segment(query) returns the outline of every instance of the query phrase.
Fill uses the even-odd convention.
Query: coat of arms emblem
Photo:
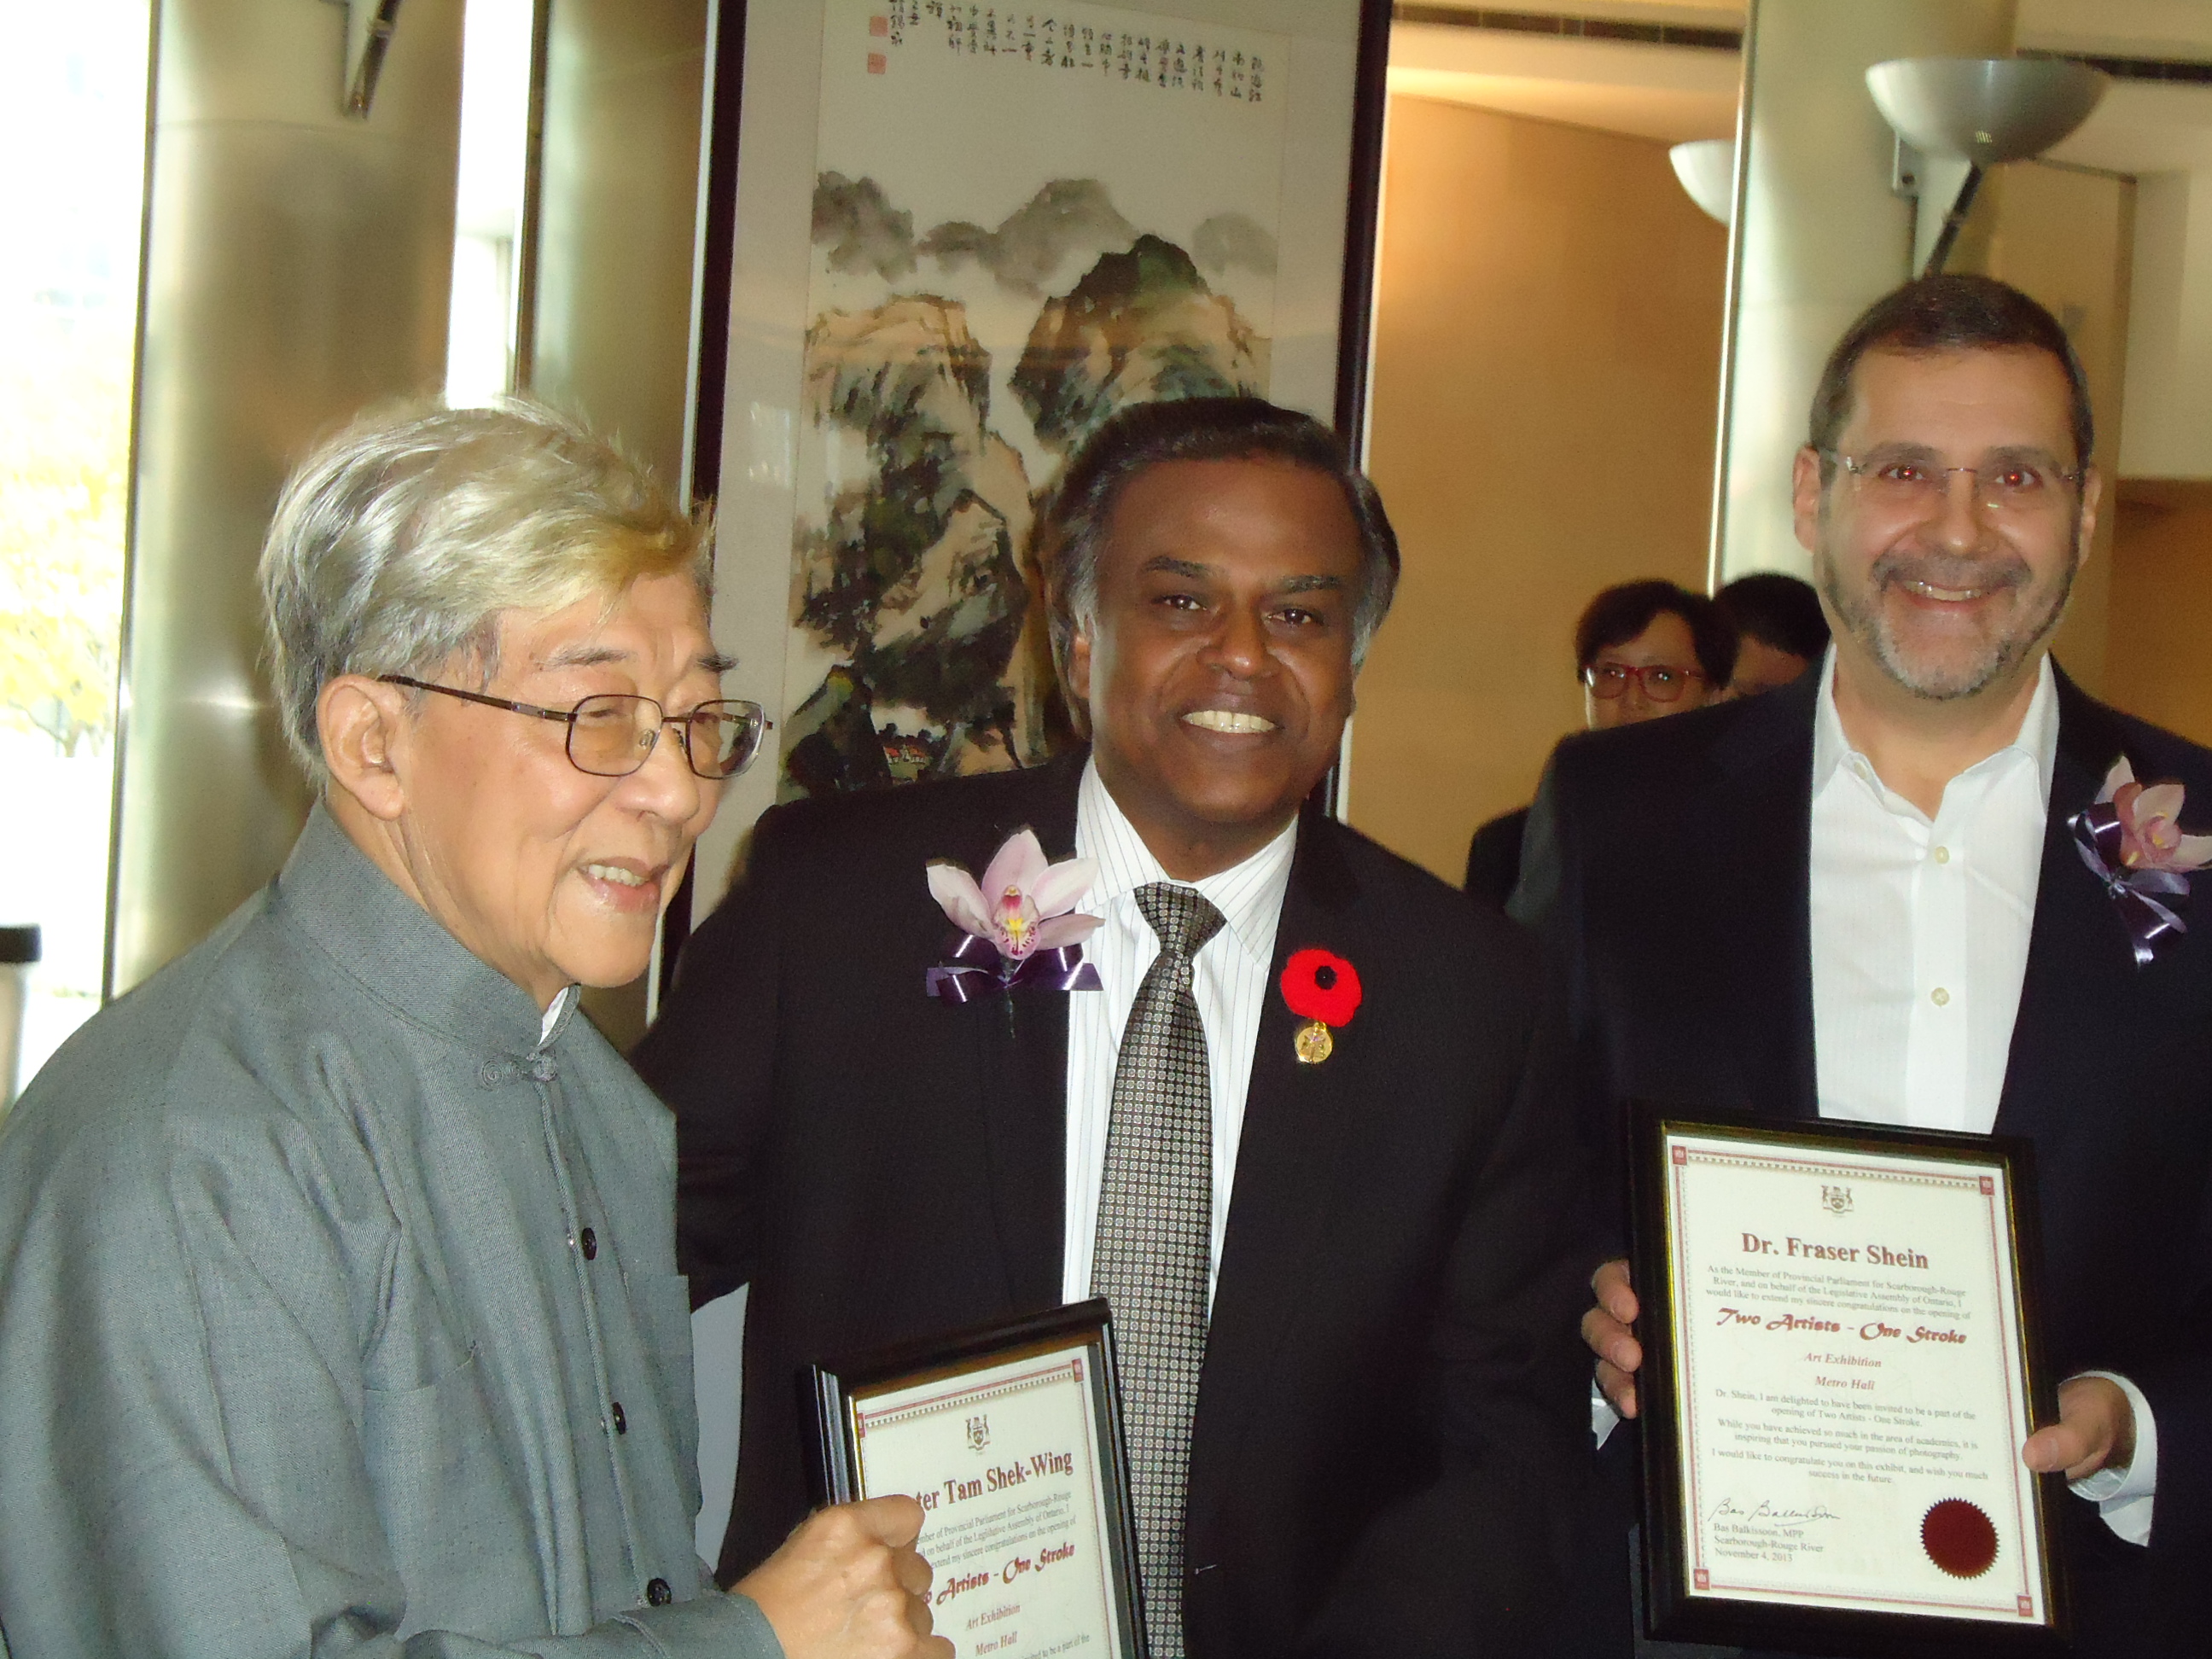
[[[981,1453],[990,1443],[990,1435],[988,1414],[979,1414],[968,1419],[966,1424],[967,1441],[972,1451]]]
[[[1824,1207],[1832,1212],[1840,1214],[1849,1212],[1854,1206],[1850,1188],[1843,1186],[1832,1186],[1824,1184],[1821,1188],[1821,1200]]]

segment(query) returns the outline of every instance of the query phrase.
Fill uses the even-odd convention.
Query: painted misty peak
[[[1114,410],[1134,400],[1267,391],[1269,341],[1200,270],[1273,272],[1274,239],[1248,215],[1219,213],[1197,225],[1192,252],[1129,223],[1097,179],[1051,179],[994,228],[956,219],[916,235],[913,219],[872,178],[819,175],[812,214],[817,296],[847,303],[818,307],[805,346],[805,441],[794,544],[792,619],[808,649],[794,653],[781,792],[784,799],[1037,763],[1066,737],[1045,645],[1040,586],[1027,545],[1036,505],[1071,453]],[[975,308],[991,311],[1004,343],[997,358],[976,336]]]
[[[1133,242],[1138,232],[1113,206],[1105,187],[1095,180],[1053,180],[993,232],[967,222],[949,222],[933,229],[917,247],[950,269],[970,259],[986,270],[1008,291],[1042,299],[1045,285],[1071,257]]]
[[[1226,296],[1212,293],[1188,253],[1161,237],[1139,235],[1125,253],[1103,255],[1068,295],[1045,304],[1012,377],[1012,386],[1040,440],[1064,459],[1116,409],[1127,403],[1249,392],[1261,396],[1267,383],[1267,343],[1243,319]]]

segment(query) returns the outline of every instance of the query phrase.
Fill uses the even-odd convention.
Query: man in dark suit
[[[2030,1468],[2065,1473],[2078,1497],[2058,1499],[2076,1589],[2080,1652],[2138,1658],[2206,1651],[2195,1589],[2212,1536],[2212,953],[2197,935],[2170,933],[2139,954],[2127,915],[2084,858],[2074,823],[2127,761],[2140,782],[2179,781],[2197,813],[2212,807],[2212,754],[2095,702],[2047,663],[2048,645],[2093,531],[2099,498],[2086,384],[2062,329],[2027,296],[1984,277],[1944,276],[1912,283],[1875,305],[1831,356],[1796,470],[1796,518],[1835,633],[1825,668],[1783,690],[1628,734],[1596,734],[1563,744],[1534,808],[1523,882],[1513,902],[1565,964],[1590,1141],[1618,1201],[1620,1102],[1640,1098],[1785,1118],[1844,1118],[2027,1137],[2036,1146],[2045,1264],[2044,1324],[2062,1415],[2023,1447]],[[1636,1302],[1622,1261],[1601,1268],[1585,1329],[1613,1403],[1632,1415]]]
[[[793,1378],[801,1364],[1048,1308],[1103,1289],[1116,1306],[1154,1655],[1408,1655],[1547,1651],[1559,1616],[1555,1584],[1586,1457],[1585,1368],[1575,1335],[1589,1254],[1559,1062],[1533,948],[1512,927],[1318,811],[1301,808],[1336,756],[1358,659],[1389,604],[1397,553],[1378,499],[1317,422],[1253,399],[1142,405],[1115,416],[1072,467],[1047,524],[1055,657],[1094,746],[1045,768],[781,808],[763,817],[734,893],[689,945],[674,995],[636,1060],[679,1115],[681,1252],[699,1301],[750,1284],[740,1476],[725,1561],[748,1562],[807,1510]],[[924,866],[948,860],[975,872],[1024,827],[1051,856],[1092,859],[1088,952],[1101,989],[1024,988],[953,1006],[923,992],[947,937]],[[1162,1122],[1132,1063],[1158,993],[1198,1022],[1194,1121]],[[1280,989],[1291,955],[1316,948],[1337,958],[1334,990],[1360,994],[1311,1031]],[[1203,943],[1172,939],[1162,909],[1212,913]]]
[[[1815,587],[1802,579],[1775,571],[1758,571],[1729,580],[1715,597],[1715,602],[1737,630],[1738,651],[1727,690],[1730,697],[1747,697],[1775,690],[1800,679],[1824,658],[1832,635]]]

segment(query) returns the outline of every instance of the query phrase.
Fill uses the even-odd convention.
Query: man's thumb
[[[859,1501],[851,1506],[854,1515],[878,1540],[896,1549],[911,1546],[917,1540],[925,1514],[915,1498],[903,1494],[894,1494]]]

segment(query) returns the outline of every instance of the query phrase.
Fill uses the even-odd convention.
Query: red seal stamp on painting
[[[1931,1561],[1947,1574],[1958,1578],[1973,1578],[1987,1571],[1996,1560],[1999,1543],[1993,1523],[1982,1509],[1967,1500],[1954,1498],[1937,1502],[1924,1515],[1921,1529],[1923,1547]]]

